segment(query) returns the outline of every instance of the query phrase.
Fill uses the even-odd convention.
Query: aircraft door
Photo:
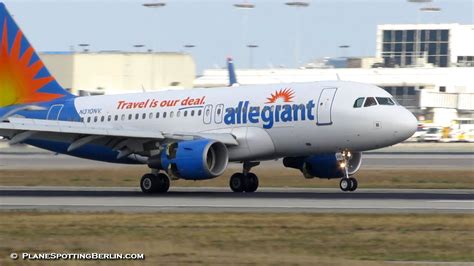
[[[47,120],[58,120],[60,113],[62,110],[64,106],[65,105],[59,104],[57,105],[52,105],[49,110],[47,116]]]
[[[209,104],[205,106],[204,111],[203,118],[203,122],[206,124],[210,124],[212,120],[212,114],[213,106]]]
[[[317,125],[331,125],[332,123],[332,119],[331,114],[333,101],[337,90],[337,88],[326,88],[322,90],[322,91],[319,98],[317,108]]]

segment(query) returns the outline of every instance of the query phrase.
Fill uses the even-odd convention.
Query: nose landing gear
[[[340,183],[340,189],[343,191],[354,191],[357,189],[358,185],[358,180],[353,177],[349,175],[348,167],[348,163],[352,156],[351,152],[346,150],[341,152],[341,157],[339,161],[339,164],[342,169],[343,167],[344,176],[341,178]]]

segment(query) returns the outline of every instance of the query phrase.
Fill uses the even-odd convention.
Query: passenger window
[[[188,111],[184,111],[184,117],[187,117]]]
[[[202,110],[199,110],[198,112],[198,116],[201,116],[202,112]]]
[[[394,103],[390,98],[386,97],[376,97],[376,99],[379,105],[395,105]]]
[[[368,107],[370,106],[377,105],[377,103],[375,99],[376,98],[370,97],[368,97],[365,102],[364,107]]]
[[[117,121],[118,121],[118,115],[115,115],[114,120]]]
[[[182,112],[178,111],[177,113],[177,117],[180,117],[180,113]]]
[[[132,114],[129,114],[129,115],[128,119],[131,120],[132,120]]]
[[[97,122],[98,121],[98,117],[96,115],[94,118],[94,122]]]
[[[191,116],[194,116],[195,112],[193,109],[191,112]]]
[[[125,119],[126,115],[124,114],[122,114],[121,119],[123,122]]]
[[[172,110],[170,113],[170,118],[173,118],[174,116],[174,112]]]
[[[149,119],[152,119],[153,117],[153,113],[149,113]]]
[[[112,120],[112,116],[110,115],[108,115],[108,119],[106,119],[110,122]]]
[[[167,112],[164,112],[163,114],[163,118],[166,118],[167,114]]]
[[[146,119],[146,113],[143,113],[142,115],[142,119]]]
[[[88,117],[87,119],[87,123],[90,123],[91,121],[91,117]]]
[[[84,122],[84,118],[82,116],[80,119],[80,122]]]
[[[160,113],[158,111],[156,114],[156,115],[157,120],[160,116]]]
[[[362,107],[362,105],[364,101],[365,98],[363,97],[359,97],[361,98],[356,99],[356,101],[355,101],[353,106],[354,108],[358,108]]]

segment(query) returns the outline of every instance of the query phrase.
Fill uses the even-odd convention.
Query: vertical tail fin
[[[63,89],[51,75],[33,48],[23,34],[7,10],[4,4],[0,2],[0,108],[11,105],[46,102],[66,97],[72,96],[70,93]]]
[[[236,86],[240,85],[238,84],[235,72],[234,65],[232,58],[228,57],[227,60],[227,64],[229,79],[229,87]]]

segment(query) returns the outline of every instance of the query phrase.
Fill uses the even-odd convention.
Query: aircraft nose
[[[399,116],[398,123],[398,129],[397,127],[398,134],[400,138],[400,141],[403,141],[407,139],[413,135],[416,131],[417,130],[418,122],[416,118],[409,110],[405,109]]]

